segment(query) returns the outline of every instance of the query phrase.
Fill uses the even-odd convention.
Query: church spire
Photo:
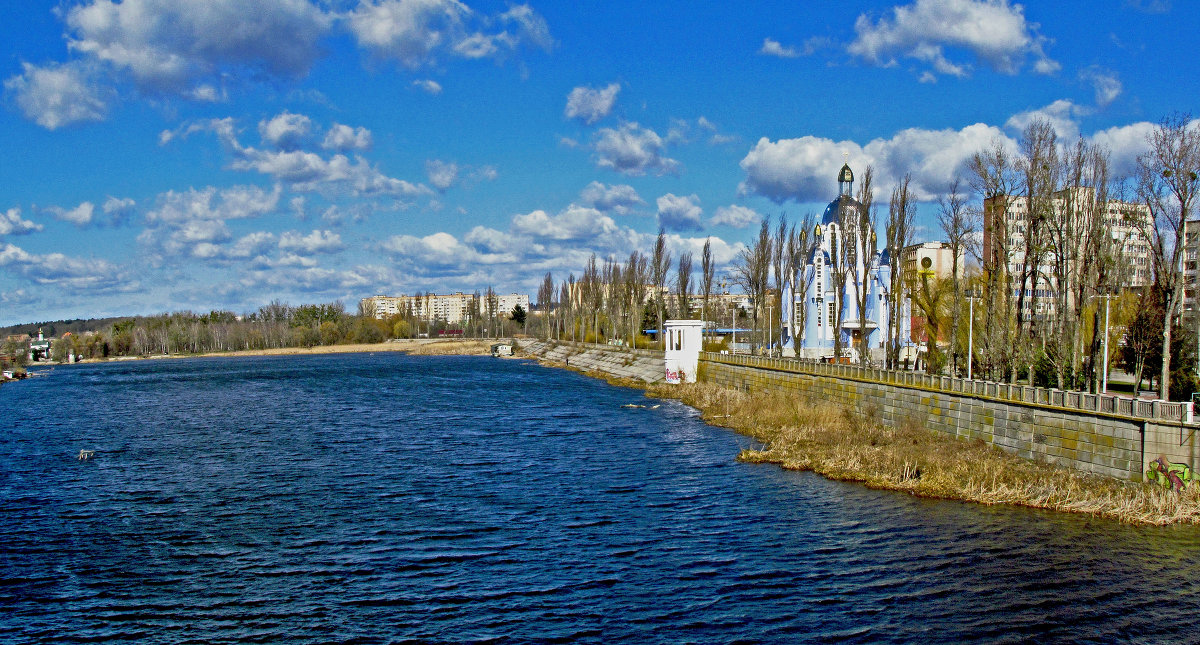
[[[854,179],[852,170],[846,162],[842,167],[838,174],[839,192],[840,195],[848,196],[852,196],[852,186]]]

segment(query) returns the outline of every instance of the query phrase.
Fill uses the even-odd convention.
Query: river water
[[[1197,642],[1200,604],[1200,529],[1131,527],[1083,517],[921,499],[734,460],[749,439],[701,423],[695,411],[671,401],[654,408],[622,408],[625,403],[648,403],[639,392],[524,362],[475,357],[419,357],[379,354],[146,361],[60,367],[0,390],[0,642],[662,642]],[[81,448],[97,451],[90,461],[76,459]]]

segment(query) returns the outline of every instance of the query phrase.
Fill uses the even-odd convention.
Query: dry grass
[[[425,343],[413,344],[400,350],[413,355],[486,355],[491,353],[491,345],[497,341],[489,340],[445,340]]]
[[[778,464],[787,469],[810,470],[834,479],[862,482],[870,487],[905,491],[918,496],[962,500],[988,504],[1009,504],[1086,514],[1140,524],[1200,523],[1200,485],[1179,494],[1155,485],[1131,483],[1034,462],[1011,455],[980,441],[965,441],[930,431],[912,422],[897,428],[886,428],[861,415],[835,405],[777,393],[747,393],[708,384],[649,387],[649,396],[678,399],[701,410],[707,422],[735,429],[764,443],[762,450],[744,450],[738,457],[747,462]]]

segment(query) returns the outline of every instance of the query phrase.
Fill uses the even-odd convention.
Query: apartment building
[[[479,303],[476,309],[475,295],[460,292],[449,294],[424,294],[393,296],[379,295],[362,299],[362,311],[372,313],[378,320],[399,314],[406,314],[422,320],[439,320],[451,324],[457,324],[469,320],[473,311],[487,312],[485,303]],[[495,296],[497,315],[508,314],[518,304],[528,311],[529,307],[529,295],[512,293]]]
[[[1073,188],[1054,193],[1047,202],[1047,218],[1057,222],[1073,222],[1077,227],[1080,219],[1094,214],[1099,217],[1122,258],[1118,282],[1125,288],[1145,287],[1152,282],[1150,234],[1153,227],[1152,214],[1145,205],[1111,199],[1097,209],[1094,189],[1086,188]],[[1003,270],[1017,279],[1026,269],[1026,238],[1030,225],[1030,211],[1028,198],[1019,196],[999,196],[984,200],[983,257],[985,271]],[[1027,308],[1026,313],[1043,317],[1053,315],[1057,288],[1054,281],[1057,254],[1048,242],[1043,248],[1039,265],[1025,284],[1026,294],[1037,294],[1037,312]]]

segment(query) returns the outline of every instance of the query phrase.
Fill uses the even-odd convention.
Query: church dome
[[[820,220],[821,225],[825,226],[831,223],[841,223],[841,213],[845,210],[849,210],[854,209],[860,212],[863,210],[863,206],[855,199],[851,197],[843,195],[836,198],[828,204]]]

